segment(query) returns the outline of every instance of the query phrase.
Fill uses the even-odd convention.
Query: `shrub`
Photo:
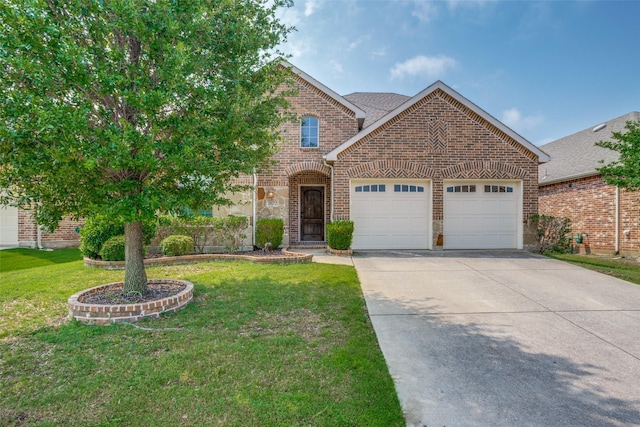
[[[327,225],[327,240],[330,248],[338,250],[348,250],[351,246],[354,229],[354,225],[353,221],[345,220],[335,220]]]
[[[224,247],[227,252],[232,253],[237,251],[241,248],[243,239],[247,237],[244,232],[248,225],[248,219],[243,216],[234,217],[233,215],[228,217],[222,217],[216,218],[215,227],[215,233],[218,240]]]
[[[542,254],[549,252],[565,253],[570,251],[571,245],[570,237],[571,233],[571,222],[569,218],[558,218],[551,216],[537,214],[531,217],[532,223],[536,229],[536,236],[537,240],[536,247],[536,252]]]
[[[267,242],[272,243],[272,248],[278,248],[282,243],[284,228],[284,221],[279,218],[264,218],[257,221],[256,228],[256,245],[262,249]]]
[[[160,244],[162,252],[165,256],[178,256],[187,255],[194,252],[194,243],[193,239],[189,236],[181,235],[175,235],[164,238]]]
[[[103,245],[106,241],[115,236],[124,235],[124,222],[121,220],[110,218],[104,215],[97,215],[87,219],[80,230],[80,240],[81,238],[80,250],[83,256],[94,259],[98,258]],[[149,222],[144,222],[143,227],[144,243],[149,244],[155,233],[156,227],[155,223]]]
[[[100,257],[105,261],[125,261],[125,235],[119,235],[110,238],[105,242],[102,245],[100,252]]]
[[[190,236],[194,241],[194,249],[195,253],[203,253],[206,246],[213,244],[214,240],[225,248],[226,252],[235,252],[242,246],[242,240],[247,237],[244,232],[248,225],[248,218],[243,216],[233,217],[205,217],[201,216],[183,217],[178,217],[163,215],[158,218],[158,228],[156,236],[156,241],[160,241],[169,236],[174,235],[181,235]]]

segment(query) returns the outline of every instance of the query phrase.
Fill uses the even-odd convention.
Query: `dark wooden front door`
[[[324,241],[324,187],[302,187],[301,194],[300,218],[301,224],[301,241]]]

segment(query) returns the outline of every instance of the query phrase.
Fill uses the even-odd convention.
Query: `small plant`
[[[569,218],[559,218],[547,215],[541,215],[537,214],[531,217],[531,220],[536,229],[537,244],[536,245],[536,252],[542,254],[547,252],[564,253],[569,252],[571,247],[571,222]]]
[[[224,247],[226,252],[234,252],[240,249],[242,245],[242,240],[246,238],[245,231],[248,225],[248,218],[244,216],[214,217],[195,216],[185,217],[179,217],[164,215],[158,217],[158,229],[155,242],[161,241],[165,238],[172,235],[184,235],[192,237],[194,241],[194,250],[196,254],[204,253],[205,247],[211,245],[218,244]]]
[[[105,261],[125,261],[125,235],[119,235],[110,238],[102,245],[99,256]]]
[[[351,247],[354,229],[354,225],[353,221],[347,220],[335,220],[327,225],[327,240],[330,248],[338,250],[346,250]]]
[[[241,216],[231,216],[225,217],[216,218],[215,227],[215,234],[218,240],[224,247],[226,252],[232,253],[237,251],[242,247],[242,242],[246,237],[245,231],[248,225],[248,221],[247,217]]]
[[[273,249],[277,248],[282,244],[284,229],[284,221],[279,218],[264,218],[257,221],[256,228],[256,245],[262,249],[268,241],[271,243]]]
[[[194,252],[194,241],[192,237],[183,235],[172,235],[162,240],[160,244],[162,252],[165,256],[180,256],[187,255]]]

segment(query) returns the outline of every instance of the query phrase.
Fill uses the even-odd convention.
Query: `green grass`
[[[18,270],[28,269],[43,266],[71,262],[83,259],[77,247],[70,249],[62,249],[54,251],[42,251],[30,249],[22,249],[0,250],[0,273]]]
[[[371,426],[403,426],[404,421],[394,388],[369,320],[353,267],[317,264],[283,266],[217,262],[147,269],[150,278],[166,277],[189,280],[195,284],[194,300],[182,311],[153,320],[142,321],[138,325],[158,330],[144,331],[129,325],[91,326],[65,321],[67,297],[80,289],[122,279],[122,273],[84,267],[81,261],[52,264],[43,258],[42,266],[2,273],[0,291],[0,426],[28,425],[41,426],[61,425],[140,426],[152,425]]]
[[[550,257],[568,262],[615,277],[634,283],[640,284],[640,263],[626,259],[614,259],[595,256],[590,256],[571,254],[549,254]]]

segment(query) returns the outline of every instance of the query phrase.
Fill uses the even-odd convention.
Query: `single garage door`
[[[477,181],[473,182],[444,182],[444,249],[487,249],[522,248],[521,229],[521,186],[519,182],[498,182]]]
[[[353,249],[430,249],[431,192],[429,180],[355,180],[351,182],[350,216],[354,223]]]
[[[0,205],[0,247],[13,247],[18,246],[18,210],[17,208],[4,205]]]

